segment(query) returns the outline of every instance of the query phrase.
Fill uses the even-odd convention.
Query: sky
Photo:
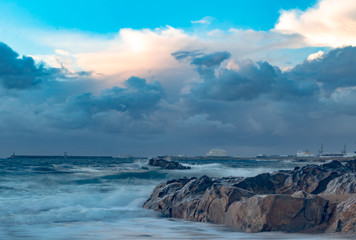
[[[223,149],[233,156],[253,156],[259,154],[293,154],[300,149],[316,153],[322,143],[326,152],[339,152],[346,143],[348,152],[356,151],[356,14],[356,0],[282,0],[222,1],[88,1],[0,0],[0,156],[6,157],[12,154],[51,154],[60,155],[66,152],[73,155],[124,155],[145,156],[185,154],[189,156],[203,155],[213,148]]]

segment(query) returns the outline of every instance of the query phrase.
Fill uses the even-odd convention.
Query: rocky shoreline
[[[199,178],[184,178],[171,180],[158,185],[153,191],[149,199],[144,203],[144,207],[161,212],[164,216],[184,219],[193,221],[218,223],[233,227],[241,231],[252,232],[272,231],[295,232],[329,232],[356,233],[356,174],[355,170],[356,160],[352,160],[345,164],[335,161],[321,165],[308,165],[301,168],[297,167],[293,170],[283,170],[272,173],[266,173],[246,178],[239,177],[213,178],[206,176]]]

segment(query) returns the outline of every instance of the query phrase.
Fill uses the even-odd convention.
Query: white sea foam
[[[228,177],[232,176],[241,177],[250,177],[255,176],[261,173],[265,173],[268,172],[270,173],[277,170],[277,168],[270,168],[262,167],[256,168],[256,167],[235,168],[229,167],[219,163],[212,163],[210,164],[184,164],[187,166],[191,167],[191,170],[187,170],[183,173],[180,173],[179,170],[175,171],[175,174],[183,175],[185,174],[191,176],[199,176],[206,175],[212,177]]]

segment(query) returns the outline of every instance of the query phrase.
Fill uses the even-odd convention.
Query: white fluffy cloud
[[[318,51],[318,52],[311,54],[307,57],[307,60],[309,61],[318,60],[316,59],[321,59],[324,55],[325,53],[322,51]]]
[[[305,11],[295,10],[283,11],[275,27],[275,31],[287,34],[295,33],[300,34],[306,38],[307,43],[313,46],[323,46],[340,47],[348,45],[356,45],[356,1],[352,0],[319,0],[319,2],[314,6]]]

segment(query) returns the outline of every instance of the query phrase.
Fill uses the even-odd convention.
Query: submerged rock
[[[190,169],[192,168],[188,166],[184,166],[177,162],[163,159],[164,158],[150,158],[148,161],[148,165],[164,168],[162,169]]]
[[[199,178],[185,178],[168,181],[157,186],[148,200],[144,203],[144,207],[158,211],[166,216],[202,222],[210,222],[228,225],[247,232],[274,231],[296,232],[329,231],[356,232],[354,218],[348,219],[349,215],[356,214],[356,200],[342,203],[330,201],[326,194],[340,194],[344,193],[351,194],[355,192],[355,174],[338,162],[332,162],[321,166],[315,165],[310,165],[290,171],[281,171],[271,174],[267,173],[247,178],[236,177],[222,178],[210,178],[206,176]]]

